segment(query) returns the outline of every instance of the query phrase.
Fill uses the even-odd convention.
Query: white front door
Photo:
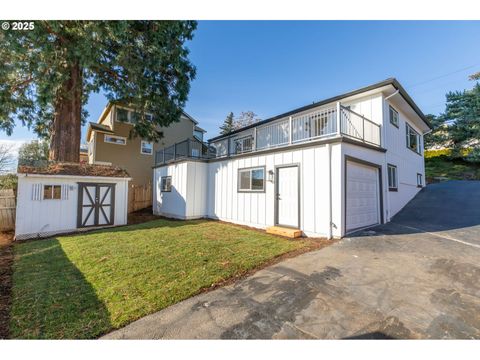
[[[277,168],[277,192],[276,196],[277,214],[277,225],[291,226],[292,227],[299,228],[299,167],[296,165],[293,166]]]
[[[375,225],[380,223],[380,201],[379,172],[378,168],[351,161],[347,161],[346,192],[346,231],[347,233],[353,230]]]

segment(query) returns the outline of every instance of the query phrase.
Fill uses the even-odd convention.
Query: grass
[[[425,169],[427,178],[444,177],[453,180],[462,180],[466,179],[471,180],[480,180],[480,164],[468,162],[460,159],[451,159],[447,156],[441,155],[435,157],[425,158]]]
[[[53,339],[76,338],[95,338],[113,329],[121,327],[141,317],[176,303],[229,278],[243,274],[280,255],[291,251],[308,248],[313,243],[308,240],[290,240],[233,225],[206,220],[186,221],[173,221],[161,219],[146,223],[95,232],[16,244],[14,264],[10,334],[11,338],[48,338]]]

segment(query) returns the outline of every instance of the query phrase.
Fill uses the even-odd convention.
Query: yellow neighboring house
[[[138,185],[151,184],[156,151],[187,139],[195,137],[202,142],[205,131],[198,126],[198,122],[184,112],[179,121],[171,124],[168,128],[158,127],[159,131],[163,132],[164,136],[159,142],[153,143],[137,137],[131,137],[130,133],[133,127],[132,123],[135,113],[131,108],[115,103],[109,103],[102,113],[97,123],[89,122],[86,138],[88,149],[88,163],[93,164],[116,165],[126,170],[132,178],[131,184]]]

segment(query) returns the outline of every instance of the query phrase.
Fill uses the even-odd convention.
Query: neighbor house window
[[[124,122],[128,122],[129,120],[129,112],[127,109],[121,108],[117,108],[116,113],[116,120],[119,121]]]
[[[423,186],[422,175],[423,174],[417,173],[417,187],[421,187]]]
[[[43,199],[46,200],[57,199],[61,199],[61,185],[44,185],[43,194]]]
[[[389,113],[390,123],[397,127],[398,129],[399,125],[399,115],[397,111],[392,107],[390,105],[389,109]]]
[[[389,190],[392,191],[397,191],[398,189],[398,181],[397,168],[395,165],[389,164],[388,165],[388,182]]]
[[[171,176],[165,176],[161,178],[161,192],[171,192],[172,180]]]
[[[126,145],[126,138],[112,135],[105,135],[104,138],[104,142],[109,143],[121,145]]]
[[[142,139],[141,144],[141,154],[152,155],[153,153],[153,144],[152,142],[144,141]]]
[[[261,192],[265,191],[265,170],[264,166],[259,168],[239,169],[238,183],[239,181],[238,190],[240,192]]]
[[[420,154],[420,135],[408,124],[406,124],[406,144],[408,148]]]

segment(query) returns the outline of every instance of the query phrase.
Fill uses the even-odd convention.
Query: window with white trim
[[[422,174],[418,173],[417,174],[417,187],[423,187],[423,185]]]
[[[398,183],[397,166],[390,164],[388,164],[388,183],[389,191],[398,191]]]
[[[420,154],[421,153],[420,142],[420,136],[407,122],[406,127],[406,147]]]
[[[126,145],[126,139],[127,138],[113,135],[106,135],[105,133],[104,138],[104,142],[109,143],[120,145]]]
[[[153,142],[150,142],[142,140],[141,143],[141,154],[150,155],[154,154],[153,153]]]
[[[43,190],[43,199],[46,200],[60,200],[62,196],[62,192],[61,185],[44,185]]]
[[[389,106],[389,113],[390,123],[397,127],[398,129],[399,125],[399,113],[391,106]]]
[[[265,192],[265,167],[256,167],[258,168],[239,169],[238,174],[238,192]]]
[[[161,192],[171,192],[172,181],[172,177],[170,176],[163,176],[165,177],[161,177]]]

